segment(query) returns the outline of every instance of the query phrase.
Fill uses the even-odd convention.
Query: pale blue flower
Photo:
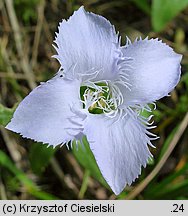
[[[64,20],[60,23],[59,31],[56,35],[55,41],[57,53],[56,57],[61,65],[60,69],[56,76],[47,82],[34,89],[20,104],[16,110],[12,119],[6,128],[18,133],[25,137],[54,146],[67,143],[74,140],[81,140],[84,135],[86,135],[91,149],[94,155],[102,174],[116,195],[119,194],[127,184],[130,185],[138,176],[141,172],[141,167],[146,165],[148,160],[151,156],[148,145],[152,146],[151,141],[157,137],[148,131],[152,126],[148,123],[151,118],[146,119],[140,116],[141,110],[150,108],[146,104],[151,103],[165,96],[172,91],[179,81],[180,77],[180,63],[182,56],[176,53],[167,45],[156,39],[139,39],[132,43],[127,39],[126,45],[120,46],[120,38],[113,27],[110,22],[101,16],[86,12],[82,7],[70,17],[68,21]]]

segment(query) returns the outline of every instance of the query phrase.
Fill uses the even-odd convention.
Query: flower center
[[[108,82],[100,82],[96,83],[90,83],[90,85],[85,86],[85,85],[80,87],[80,94],[81,100],[83,104],[83,108],[88,110],[90,113],[95,114],[99,114],[108,113],[106,114],[113,112],[118,109],[119,102],[116,96],[115,92],[115,88],[110,86]]]

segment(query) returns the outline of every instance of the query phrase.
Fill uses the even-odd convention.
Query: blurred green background
[[[0,199],[188,199],[188,113],[188,38],[188,0],[90,0],[84,1],[78,0],[0,0],[0,119]],[[30,141],[3,128],[10,120],[16,106],[39,82],[48,80],[57,72],[59,65],[56,60],[51,57],[55,52],[52,45],[59,21],[63,18],[67,18],[82,5],[86,6],[86,10],[105,16],[119,31],[124,43],[126,34],[132,41],[138,36],[158,37],[168,44],[177,52],[183,54],[182,69],[182,75],[181,80],[176,89],[171,93],[171,97],[167,97],[157,102],[157,110],[153,111],[155,123],[158,127],[152,131],[161,137],[153,144],[158,147],[151,150],[155,159],[149,162],[147,168],[142,170],[142,175],[131,186],[127,187],[119,196],[115,196],[109,188],[100,173],[86,140],[84,140],[85,147],[74,148],[69,150],[65,147],[53,149],[44,145]]]

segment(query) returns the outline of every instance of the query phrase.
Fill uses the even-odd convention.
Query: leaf
[[[186,84],[187,90],[188,88],[188,72],[183,74],[182,73],[181,82],[184,82]]]
[[[58,198],[52,195],[45,192],[39,190],[35,184],[20,170],[15,166],[9,158],[4,152],[0,150],[0,165],[4,166],[6,168],[15,175],[15,176],[25,187],[27,191],[27,192],[36,197],[40,199],[49,200],[58,199]]]
[[[26,24],[29,24],[30,20],[31,18],[31,20],[35,20],[37,19],[37,15],[36,10],[37,4],[39,5],[41,1],[39,0],[29,0],[31,1],[23,0],[14,0],[14,5],[17,13],[19,17],[20,16]]]
[[[79,199],[83,199],[84,197],[84,195],[87,189],[88,185],[88,183],[90,175],[90,171],[86,169],[86,171],[85,171],[83,179],[81,188],[78,195]]]
[[[29,158],[31,166],[32,169],[34,173],[38,175],[42,174],[42,173],[45,169],[48,164],[49,164],[50,160],[54,154],[56,150],[52,147],[47,147],[47,145],[45,144],[37,143],[33,143],[31,146],[29,153]]]
[[[109,187],[103,177],[97,165],[94,157],[91,151],[88,143],[86,137],[84,137],[82,141],[83,142],[83,146],[81,143],[78,143],[77,146],[74,142],[72,150],[78,162],[87,170],[89,170],[91,175],[96,179],[104,186],[109,189]]]
[[[188,6],[188,0],[153,0],[152,3],[152,24],[154,31],[158,32],[164,29],[168,22],[170,22],[177,14]]]
[[[160,182],[154,184],[150,184],[150,185],[145,191],[145,197],[148,198],[156,199],[167,197],[169,200],[169,198],[173,199],[172,195],[173,196],[176,197],[175,193],[179,193],[179,191],[178,190],[182,188],[187,187],[188,183],[188,180],[183,178],[179,178],[179,179],[177,182],[178,177],[179,177],[188,171],[188,164],[185,164],[180,170],[176,171],[169,175]],[[182,192],[178,195],[183,195],[183,192]],[[161,189],[162,187],[162,191]]]
[[[16,106],[15,106],[12,108],[8,108],[4,107],[1,103],[0,105],[0,125],[5,126],[6,126],[11,119],[15,110]]]
[[[168,148],[177,131],[179,127],[179,123],[172,131],[168,136],[165,141],[162,148],[159,156],[158,158],[159,162],[163,156]]]
[[[147,14],[150,15],[150,6],[147,0],[130,0],[132,1],[136,4],[138,8],[139,8]]]

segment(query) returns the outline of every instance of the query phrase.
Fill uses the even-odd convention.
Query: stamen
[[[118,87],[110,81],[104,80],[101,81],[94,82],[88,81],[87,82],[87,86],[83,86],[83,84],[80,88],[80,91],[81,101],[83,105],[83,108],[88,110],[90,113],[95,114],[104,114],[109,117],[112,118],[117,115],[118,111],[118,107],[123,103],[123,97]]]

